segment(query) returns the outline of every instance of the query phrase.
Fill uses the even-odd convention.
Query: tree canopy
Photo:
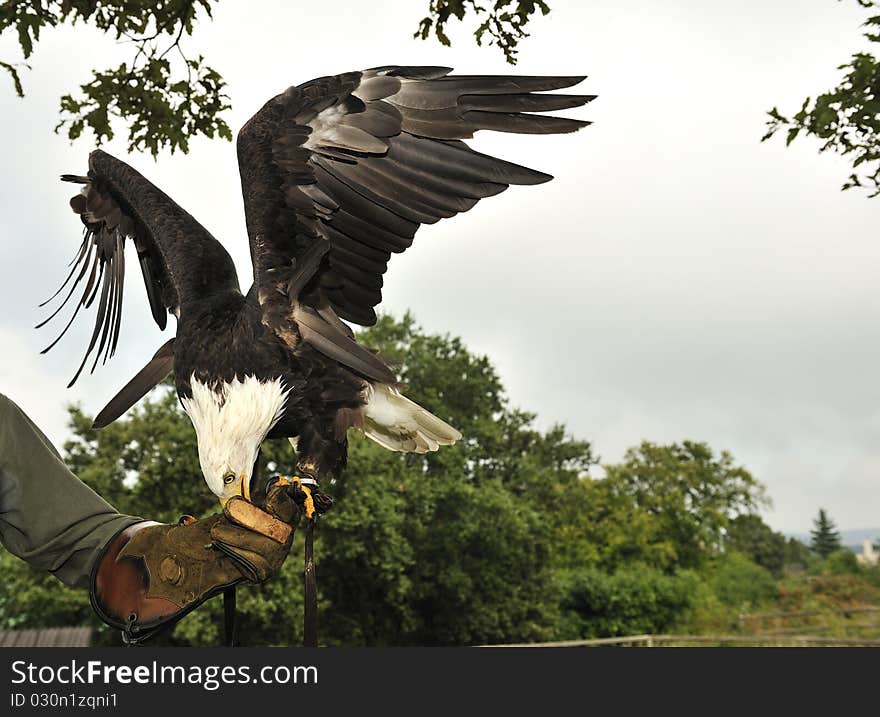
[[[880,195],[880,63],[872,53],[854,53],[850,60],[838,67],[845,73],[837,86],[812,98],[807,97],[798,111],[791,115],[783,114],[775,107],[768,112],[767,131],[761,141],[766,141],[782,130],[786,130],[786,146],[800,136],[809,135],[821,140],[820,152],[831,151],[851,158],[853,172],[842,186],[844,190],[856,187],[865,187],[872,198]],[[866,18],[864,36],[872,43],[880,42],[880,13]],[[855,0],[864,8],[877,8],[877,0]]]
[[[720,549],[723,534],[732,519],[741,514],[750,513],[767,502],[763,487],[745,468],[735,465],[732,457],[727,451],[716,456],[707,444],[689,441],[662,447],[646,441],[636,448],[628,450],[622,463],[605,469],[613,495],[636,507],[652,526],[651,532],[666,545],[668,563],[685,567],[698,566],[704,557]]]
[[[45,32],[56,26],[88,24],[115,39],[131,45],[131,60],[117,66],[94,70],[91,79],[60,98],[60,120],[55,129],[74,141],[89,130],[98,144],[113,138],[117,120],[127,127],[129,151],[144,150],[156,156],[161,150],[188,152],[190,139],[199,135],[232,140],[232,132],[223,115],[231,107],[223,76],[200,55],[186,48],[200,22],[211,19],[220,0],[159,0],[155,2],[68,0],[47,0],[37,3],[26,0],[9,0],[0,5],[0,35],[7,33],[16,35],[23,59],[0,58],[0,69],[6,73],[17,96],[24,97],[26,85],[23,73]],[[499,47],[509,63],[515,63],[519,41],[528,35],[525,28],[536,12],[546,15],[551,10],[543,0],[496,0],[486,7],[473,0],[429,0],[426,17],[420,22],[414,36],[424,40],[435,36],[443,45],[451,44],[446,29],[450,20],[471,17],[479,23],[474,33],[476,43]]]
[[[728,526],[724,549],[741,553],[745,555],[755,563],[764,568],[777,577],[781,576],[785,562],[786,540],[784,535],[772,530],[757,514],[746,514],[735,517]]]
[[[62,24],[89,24],[117,40],[131,43],[132,60],[115,67],[94,70],[90,81],[80,86],[78,92],[64,95],[60,101],[60,120],[55,131],[64,131],[70,140],[78,139],[86,129],[91,130],[97,143],[114,138],[114,120],[120,119],[127,125],[129,150],[148,150],[155,156],[162,149],[188,151],[189,139],[197,135],[218,136],[231,140],[233,134],[221,114],[230,107],[221,75],[199,55],[193,57],[184,53],[184,37],[191,37],[198,21],[211,15],[217,0],[162,0],[150,3],[133,3],[126,0],[109,0],[100,4],[84,0],[50,0],[36,4],[27,0],[14,0],[0,5],[0,34],[9,31],[17,35],[24,62],[0,61],[0,66],[8,73],[18,96],[24,96],[25,88],[20,69],[25,68],[46,30]]]

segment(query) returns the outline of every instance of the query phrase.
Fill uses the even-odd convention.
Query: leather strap
[[[304,626],[303,647],[318,647],[317,589],[314,558],[314,532],[317,515],[306,520],[305,533],[304,576]]]

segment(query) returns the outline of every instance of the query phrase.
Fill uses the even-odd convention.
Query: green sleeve
[[[121,514],[68,470],[54,446],[14,402],[0,393],[0,540],[5,548],[35,568],[47,570],[68,586],[88,588],[91,567],[106,544],[124,528],[143,519]]]

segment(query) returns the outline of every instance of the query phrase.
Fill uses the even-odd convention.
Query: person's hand
[[[223,512],[200,520],[186,519],[177,524],[139,523],[131,526],[111,542],[93,571],[92,590],[92,605],[101,619],[137,638],[146,637],[176,620],[224,589],[242,582],[261,583],[277,574],[289,551],[299,511],[289,492],[281,487],[270,486],[261,508],[237,497],[228,501]]]
[[[227,501],[223,510],[223,518],[218,520],[211,526],[210,533],[213,546],[233,561],[243,577],[252,582],[262,582],[277,574],[288,553],[293,535],[293,525],[300,512],[285,486],[272,485],[269,489],[261,509],[241,498],[234,497]]]

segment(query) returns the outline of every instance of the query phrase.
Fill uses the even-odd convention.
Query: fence
[[[842,638],[880,639],[880,606],[860,606],[841,609],[813,610],[754,614],[744,614],[739,616],[740,631],[749,634],[771,637],[802,634],[817,635],[832,633],[835,637]]]
[[[698,646],[735,647],[880,647],[880,639],[841,638],[810,636],[777,636],[773,637],[741,635],[695,635],[648,634],[640,635],[557,642],[493,645],[484,645],[480,647],[513,648],[570,648],[607,646],[628,647],[677,647]]]
[[[815,647],[849,646],[854,647],[880,647],[880,606],[860,606],[845,609],[743,614],[739,615],[739,628],[742,634],[710,635],[649,634],[555,642],[485,646],[483,647],[555,647],[566,648],[607,646],[642,647],[674,646]],[[864,617],[873,618],[866,621]]]

